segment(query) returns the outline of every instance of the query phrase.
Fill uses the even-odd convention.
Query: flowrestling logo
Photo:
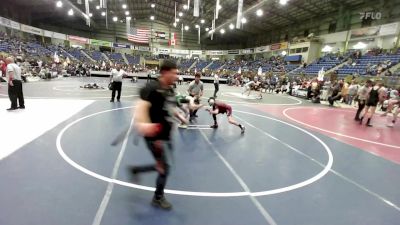
[[[381,12],[361,12],[360,15],[360,19],[363,20],[370,19],[375,20],[379,20],[383,17],[382,16]]]

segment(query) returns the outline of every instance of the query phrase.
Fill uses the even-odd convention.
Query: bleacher
[[[217,70],[223,66],[224,64],[223,62],[219,61],[213,61],[213,62],[208,68],[208,70]]]
[[[125,64],[125,62],[123,58],[121,53],[117,53],[105,52],[105,53],[110,60],[114,63]]]
[[[195,65],[193,69],[196,68],[198,72],[199,71],[200,71],[204,68],[209,64],[212,62],[209,61],[199,60],[196,65]]]
[[[182,60],[180,66],[180,67],[182,71],[186,71],[195,61],[195,59],[191,59],[187,60]]]
[[[376,56],[370,55],[365,55],[358,59],[354,59],[353,63],[349,65],[345,65],[341,68],[337,70],[338,75],[350,75],[354,74],[365,75],[373,75],[373,76],[377,75],[378,69],[378,65],[382,63],[389,62],[390,60],[391,64],[387,67],[387,69],[396,64],[400,62],[400,54],[396,54],[392,55],[380,55]]]
[[[300,69],[296,70],[296,73],[303,73],[309,75],[317,75],[319,71],[323,68],[325,72],[326,71],[329,70],[343,62],[337,57],[328,55],[320,58],[312,63],[306,66],[306,68],[298,68]]]
[[[74,48],[72,48],[67,51],[70,55],[71,55],[78,60],[79,60],[83,62],[90,62],[90,58],[89,60],[85,55],[81,53],[80,49]]]
[[[99,51],[93,50],[95,51],[85,51],[93,60],[97,61],[101,61],[105,60],[101,52]]]
[[[129,54],[125,54],[125,56],[128,61],[130,65],[136,65],[140,64],[140,56],[133,56]]]

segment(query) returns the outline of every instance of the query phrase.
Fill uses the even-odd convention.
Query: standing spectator
[[[358,90],[358,84],[356,84],[354,80],[353,80],[350,86],[349,85],[348,96],[347,103],[348,105],[352,105],[353,101],[357,94]]]
[[[115,92],[118,91],[117,100],[119,103],[120,101],[121,93],[123,76],[126,75],[126,72],[121,69],[121,65],[117,64],[116,68],[112,69],[111,73],[110,82],[112,82],[112,94],[110,102],[114,102],[115,96]]]
[[[372,81],[371,80],[367,80],[363,87],[362,86],[358,92],[358,109],[355,118],[356,121],[360,121],[360,115],[365,106],[366,102],[366,101],[368,98],[369,93],[371,85],[372,85]]]
[[[21,77],[21,69],[18,65],[14,63],[14,58],[10,57],[9,56],[6,60],[7,66],[7,73],[6,71],[8,82],[8,94],[11,102],[11,106],[8,110],[10,111],[15,110],[18,108],[17,99],[18,101],[20,110],[21,109],[25,109],[22,84]]]
[[[200,81],[201,74],[200,73],[196,73],[195,76],[195,80],[193,81],[189,84],[188,93],[190,96],[195,98],[196,100],[197,98],[196,104],[199,104],[200,102],[200,98],[202,97],[203,93],[203,83],[204,82]],[[190,120],[191,120],[195,117],[197,117],[196,112],[197,114],[197,109],[192,112],[191,111]]]
[[[219,90],[219,74],[217,73],[215,73],[214,78],[214,88],[215,86],[214,94],[214,98],[217,98],[217,95],[216,95]]]
[[[178,81],[179,85],[182,85],[183,79],[183,75],[181,74],[180,73]]]

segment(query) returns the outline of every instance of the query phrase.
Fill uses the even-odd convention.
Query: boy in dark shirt
[[[175,62],[166,59],[160,67],[160,76],[158,81],[149,82],[140,92],[140,99],[136,106],[135,115],[135,126],[138,132],[143,136],[148,147],[157,163],[155,164],[131,167],[131,172],[135,175],[143,172],[158,171],[158,176],[156,182],[156,187],[155,194],[151,203],[163,209],[171,209],[172,205],[164,198],[164,190],[166,183],[170,165],[168,155],[172,153],[171,132],[173,121],[173,117],[177,117],[182,123],[187,123],[186,119],[181,116],[176,110],[176,100],[174,92],[171,86],[177,79],[177,66]]]

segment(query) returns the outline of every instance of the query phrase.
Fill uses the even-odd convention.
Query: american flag
[[[149,39],[150,31],[148,28],[136,28],[132,27],[127,35],[127,39],[130,41],[140,43],[149,43]]]

